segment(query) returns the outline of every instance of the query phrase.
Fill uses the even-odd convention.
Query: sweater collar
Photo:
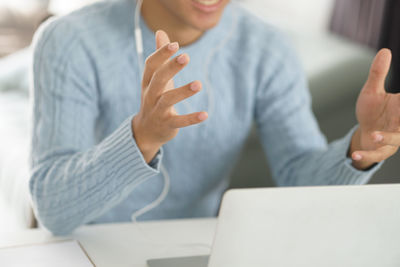
[[[191,57],[194,55],[199,54],[198,52],[202,50],[201,48],[208,47],[213,47],[218,44],[221,40],[225,38],[229,31],[233,26],[233,10],[232,3],[229,3],[226,7],[220,20],[218,24],[214,27],[206,31],[198,40],[191,44],[180,48],[182,52],[189,53]],[[156,47],[155,44],[155,35],[145,22],[143,16],[140,16],[140,26],[143,35],[144,53],[146,57],[153,53]]]

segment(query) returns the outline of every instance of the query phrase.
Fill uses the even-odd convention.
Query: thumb
[[[157,50],[167,44],[170,43],[170,40],[167,34],[167,33],[162,30],[158,30],[155,35],[156,37],[156,48]]]
[[[391,50],[387,49],[381,49],[376,56],[372,64],[367,82],[365,86],[365,90],[376,93],[385,92],[385,81],[389,72],[392,58]]]

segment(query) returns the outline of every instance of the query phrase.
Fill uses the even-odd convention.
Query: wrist
[[[369,136],[369,134],[362,131],[362,130],[359,126],[353,135],[348,153],[348,158],[352,158],[353,162],[352,163],[353,167],[354,167],[359,170],[366,170],[370,168],[377,163],[365,160],[364,159],[358,160],[354,157],[353,153],[357,151],[363,151],[371,149],[365,145],[365,141],[363,141],[364,136]]]
[[[132,130],[133,136],[139,149],[143,156],[146,162],[146,163],[150,163],[156,155],[158,151],[159,151],[162,145],[163,144],[157,144],[148,140],[147,141],[146,134],[142,134],[145,132],[139,127],[138,120],[137,116],[135,116],[132,121]]]

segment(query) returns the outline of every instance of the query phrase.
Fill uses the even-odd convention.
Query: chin
[[[218,22],[220,21],[212,21],[214,22],[210,22],[204,23],[205,22],[192,24],[192,27],[197,29],[198,30],[202,31],[206,31],[211,29],[218,25]]]
[[[189,23],[192,27],[202,31],[210,30],[211,29],[218,25],[219,22],[221,18],[221,15],[217,15],[210,18],[209,16],[198,16],[194,17],[197,19],[193,19],[194,15],[192,18]]]

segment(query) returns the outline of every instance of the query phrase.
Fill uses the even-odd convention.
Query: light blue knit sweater
[[[362,184],[367,182],[377,167],[367,172],[358,171],[351,166],[351,160],[346,157],[352,133],[328,146],[320,131],[310,108],[310,98],[304,74],[291,48],[278,32],[233,3],[229,4],[219,24],[195,43],[180,49],[190,55],[191,63],[174,79],[177,87],[195,80],[204,81],[206,89],[175,108],[181,113],[208,110],[209,103],[207,91],[211,89],[214,96],[213,112],[204,124],[182,129],[176,138],[164,146],[151,166],[146,164],[134,140],[131,129],[131,120],[140,108],[141,83],[135,47],[133,16],[135,5],[133,0],[118,0],[93,5],[43,26],[36,37],[34,58],[32,164],[30,187],[36,214],[40,222],[55,234],[67,234],[82,224],[130,221],[132,213],[155,200],[163,189],[163,178],[159,171],[162,163],[171,177],[171,191],[161,205],[142,216],[141,220],[212,216],[216,215],[222,195],[228,186],[230,173],[248,135],[253,121],[256,123],[277,184],[283,186],[347,184]],[[155,50],[155,36],[141,19],[141,26],[144,36],[145,58]]]

